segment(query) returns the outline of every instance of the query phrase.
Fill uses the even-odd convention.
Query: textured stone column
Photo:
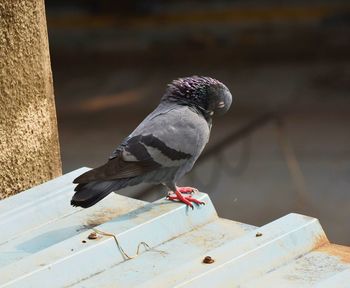
[[[0,199],[24,190],[48,180],[61,174],[61,167],[56,117],[46,24],[44,0],[0,0],[0,7]]]

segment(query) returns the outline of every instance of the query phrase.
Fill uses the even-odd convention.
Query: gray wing
[[[77,183],[83,184],[95,181],[107,181],[134,177],[142,175],[161,167],[159,163],[155,162],[146,150],[141,141],[141,134],[139,136],[128,138],[122,142],[122,144],[115,150],[107,163],[97,168],[91,170],[81,175],[72,182]]]
[[[153,112],[125,139],[112,154],[107,163],[102,166],[89,171],[83,174],[74,180],[74,183],[88,183],[94,181],[104,181],[135,177],[143,175],[163,167],[177,167],[192,161],[198,157],[209,137],[209,130],[208,125],[203,123],[204,119],[201,121],[196,114],[186,107],[182,106],[162,107],[161,105]]]

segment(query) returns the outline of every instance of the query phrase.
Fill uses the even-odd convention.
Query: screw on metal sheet
[[[208,256],[206,256],[203,260],[202,262],[206,264],[210,264],[214,263],[214,259],[212,257]]]
[[[93,240],[98,238],[98,236],[96,232],[93,232],[89,234],[88,239]]]
[[[257,237],[261,237],[263,234],[261,232],[257,232],[255,236]]]

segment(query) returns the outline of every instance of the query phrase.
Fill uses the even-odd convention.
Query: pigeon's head
[[[193,77],[180,78],[170,83],[161,101],[166,101],[175,102],[181,105],[187,105],[203,114],[206,119],[210,119],[214,115],[221,115],[228,111],[231,105],[232,100],[232,96],[228,88],[222,83],[215,79],[209,77],[191,76]]]

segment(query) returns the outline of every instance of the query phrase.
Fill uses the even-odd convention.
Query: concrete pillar
[[[56,117],[46,24],[44,0],[1,0],[0,5],[0,199],[24,190],[60,175],[61,167]]]

